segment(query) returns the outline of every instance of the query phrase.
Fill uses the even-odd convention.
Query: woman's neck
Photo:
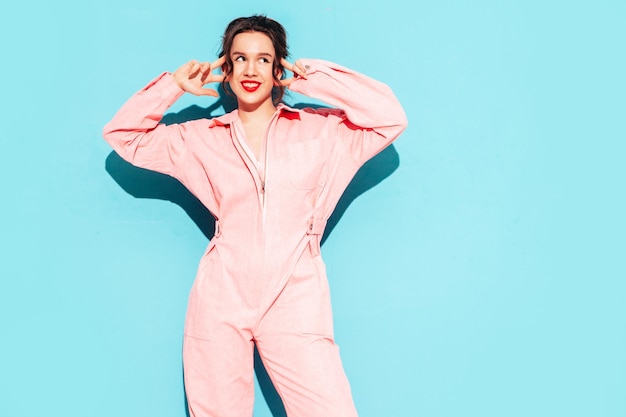
[[[263,123],[269,121],[272,117],[276,111],[276,108],[271,101],[269,101],[260,106],[253,108],[246,108],[246,106],[240,106],[238,109],[238,114],[240,119],[244,125],[248,124],[252,124]]]

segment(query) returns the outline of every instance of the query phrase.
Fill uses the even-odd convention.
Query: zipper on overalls
[[[259,164],[260,164],[260,170],[259,177],[261,181],[261,202],[262,214],[263,226],[265,223],[266,213],[265,209],[266,195],[266,182],[268,166],[268,141],[270,133],[274,124],[278,117],[279,111],[281,110],[277,109],[268,123],[263,139]]]
[[[257,192],[259,204],[262,215],[263,225],[265,221],[265,201],[267,169],[267,144],[269,135],[271,128],[277,117],[279,110],[277,110],[269,121],[261,146],[261,152],[259,161],[256,161],[251,150],[243,136],[245,137],[245,129],[241,126],[237,126],[236,130],[237,130],[236,136],[240,146],[244,149],[244,153],[256,172],[255,178],[255,182],[257,185]]]

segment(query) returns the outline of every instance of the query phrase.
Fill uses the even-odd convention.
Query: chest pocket
[[[327,159],[323,147],[321,146],[320,139],[311,139],[306,141],[292,142],[289,143],[289,168],[288,176],[291,183],[296,189],[309,190],[314,189],[320,185],[323,184]]]

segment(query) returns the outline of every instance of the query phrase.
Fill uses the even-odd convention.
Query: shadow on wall
[[[133,166],[121,158],[115,152],[111,152],[106,159],[106,171],[127,193],[137,198],[149,198],[169,201],[180,206],[209,240],[215,233],[214,218],[207,208],[177,180],[169,176]],[[378,184],[396,170],[399,165],[399,157],[395,147],[391,145],[369,161],[359,170],[344,192],[327,224],[322,243],[326,240],[351,203],[361,194]],[[208,108],[203,108],[194,105],[175,113],[168,114],[163,117],[162,123],[171,124],[208,117],[214,117],[213,112],[221,108],[230,111],[235,108],[235,102],[226,95],[220,86],[220,100]],[[287,417],[284,407],[255,349],[254,368],[264,398],[274,417]],[[303,104],[292,105],[297,108],[320,107]]]

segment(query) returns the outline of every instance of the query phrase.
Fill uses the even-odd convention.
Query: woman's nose
[[[254,61],[251,60],[247,62],[245,68],[245,75],[249,76],[256,75],[256,66],[254,62]]]

